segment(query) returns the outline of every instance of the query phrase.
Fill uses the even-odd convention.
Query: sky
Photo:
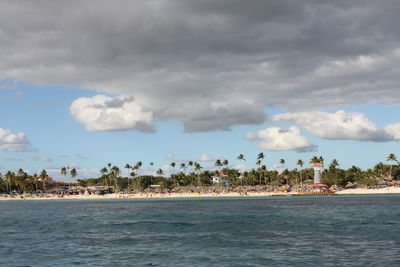
[[[314,155],[323,156],[326,163],[336,158],[344,169],[354,165],[365,169],[386,160],[387,154],[399,152],[400,128],[400,33],[398,29],[400,2],[391,0],[376,1],[254,0],[225,0],[71,1],[0,1],[0,172],[22,168],[30,173],[45,169],[57,179],[69,180],[59,175],[59,169],[64,166],[76,167],[80,178],[98,176],[98,170],[110,162],[122,167],[140,160],[144,163],[143,174],[162,168],[168,173],[169,162],[200,161],[206,170],[219,158],[228,159],[231,167],[245,170],[254,167],[257,153],[264,152],[268,169],[280,168],[279,159],[286,159],[285,167],[293,169],[298,158],[308,162]],[[244,163],[235,159],[241,153],[248,159]]]

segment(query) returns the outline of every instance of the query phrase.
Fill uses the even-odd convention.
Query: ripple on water
[[[0,266],[7,266],[154,266],[229,266],[306,265],[316,266],[325,265],[369,265],[392,266],[400,265],[397,254],[400,241],[398,230],[400,218],[399,196],[356,196],[329,197],[275,198],[194,200],[154,201],[139,200],[63,201],[12,201],[0,203]]]

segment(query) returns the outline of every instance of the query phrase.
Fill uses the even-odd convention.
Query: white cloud
[[[296,127],[284,128],[276,127],[272,127],[256,132],[251,132],[246,134],[246,140],[258,142],[258,148],[262,150],[279,151],[291,150],[295,150],[299,152],[312,151],[316,151],[316,146],[311,143],[307,138],[301,135],[300,130]]]
[[[34,151],[36,150],[32,148],[30,143],[25,133],[19,133],[15,134],[10,131],[12,130],[4,129],[0,128],[0,150],[1,150],[9,152],[27,152]]]
[[[80,98],[76,100],[71,104],[70,111],[71,115],[79,122],[85,125],[87,131],[117,131],[134,129],[145,132],[154,132],[153,121],[153,117],[152,112],[144,111],[143,107],[135,102],[132,97],[114,97],[114,98],[103,95],[97,95],[89,98]]]
[[[214,161],[214,158],[207,154],[201,154],[199,158],[199,161],[202,162],[210,162]]]
[[[32,158],[33,160],[38,161],[43,161],[50,162],[53,160],[46,156],[36,156]]]
[[[150,131],[153,121],[172,120],[182,124],[186,132],[228,130],[235,125],[258,125],[266,120],[265,107],[276,107],[293,111],[317,110],[369,103],[384,104],[400,102],[399,78],[400,74],[400,62],[398,24],[399,1],[367,1],[361,5],[354,1],[249,1],[183,1],[179,0],[161,1],[131,1],[117,6],[113,1],[90,1],[84,6],[78,1],[24,1],[5,1],[0,8],[0,80],[22,80],[28,83],[79,87],[105,93],[135,96],[135,101],[118,108],[103,108],[101,112],[91,104],[86,108],[85,100],[93,103],[94,99],[77,99],[71,107],[71,114],[90,131],[105,131],[139,129]],[[63,10],[62,14],[55,14],[53,10]],[[5,83],[0,89],[10,87]]]
[[[311,112],[289,113],[281,114],[273,116],[272,120],[275,122],[286,123],[294,123],[302,127],[313,135],[323,139],[342,140],[350,140],[373,141],[380,142],[396,140],[400,139],[400,135],[398,134],[399,124],[389,125],[383,128],[379,128],[375,123],[370,120],[362,113],[351,113],[341,110],[334,113],[320,112]]]
[[[174,158],[174,154],[170,152],[168,154],[167,152],[166,158],[169,160],[173,160]]]
[[[391,124],[384,127],[384,131],[388,133],[394,141],[395,140],[400,140],[400,123],[394,123],[396,124]]]

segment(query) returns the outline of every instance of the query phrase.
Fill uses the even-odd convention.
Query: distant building
[[[227,183],[226,178],[229,178],[229,176],[225,174],[219,174],[211,177],[212,179],[212,183],[215,184],[226,183],[226,181]]]
[[[321,184],[321,173],[324,165],[321,163],[316,163],[311,166],[314,168],[314,184]]]

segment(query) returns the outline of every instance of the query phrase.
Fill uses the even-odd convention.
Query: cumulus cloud
[[[96,95],[96,96],[85,98],[80,98],[76,100],[71,104],[70,111],[71,115],[79,122],[85,125],[86,129],[89,131],[117,131],[134,129],[145,132],[154,132],[153,121],[153,117],[152,112],[143,110],[143,109],[139,104],[135,103],[133,97],[110,97],[103,95]]]
[[[202,162],[213,162],[214,160],[214,158],[207,154],[201,154],[199,158],[199,161]]]
[[[167,152],[166,158],[169,160],[173,160],[174,158],[174,154],[170,152],[168,154]]]
[[[272,127],[256,132],[251,132],[246,134],[246,139],[250,141],[254,141],[258,143],[258,148],[262,150],[279,151],[292,150],[296,150],[297,152],[301,152],[316,151],[316,146],[311,143],[307,138],[301,135],[300,129],[296,127],[284,128],[276,127]]]
[[[398,29],[400,2],[391,0],[373,1],[255,0],[190,1],[186,0],[154,1],[85,1],[40,1],[5,1],[0,11],[0,79],[22,80],[37,84],[74,86],[117,95],[133,95],[136,101],[120,106],[123,96],[104,106],[104,101],[82,106],[85,101],[94,102],[94,99],[79,98],[71,105],[72,114],[91,131],[102,131],[140,129],[143,115],[145,128],[154,121],[172,120],[182,124],[186,132],[221,130],[228,130],[235,125],[263,123],[266,118],[265,107],[276,107],[294,111],[304,111],[343,107],[355,104],[375,103],[383,104],[400,102],[399,78],[400,74],[400,57]],[[135,118],[128,119],[120,114],[118,110]],[[136,105],[133,110],[124,105]],[[53,10],[63,10],[62,14]]]
[[[400,123],[394,123],[396,124],[391,124],[384,127],[384,131],[390,135],[393,140],[400,140]]]
[[[19,133],[15,134],[10,131],[12,130],[4,129],[0,128],[0,150],[6,151],[9,152],[27,152],[36,150],[34,149],[33,149],[25,133]]]
[[[334,113],[320,112],[310,112],[290,113],[280,114],[273,116],[272,121],[277,122],[293,123],[302,127],[313,135],[323,139],[342,140],[351,140],[372,141],[381,142],[399,140],[400,136],[397,131],[400,129],[400,124],[395,124],[389,125],[383,128],[379,128],[375,123],[370,120],[362,113],[351,113],[341,110]]]
[[[36,156],[32,158],[33,160],[38,161],[43,161],[50,162],[53,160],[46,156]]]

